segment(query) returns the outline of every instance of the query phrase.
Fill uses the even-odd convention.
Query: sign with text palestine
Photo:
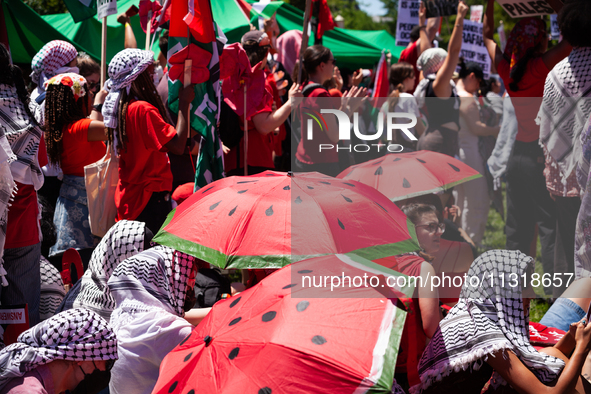
[[[414,26],[418,25],[419,20],[418,16],[420,5],[420,0],[399,0],[398,5],[398,15],[396,33],[396,46],[407,46],[410,42],[410,33]]]
[[[479,63],[484,73],[484,78],[488,79],[490,75],[491,61],[483,40],[483,24],[466,20],[464,22],[462,46],[460,56],[463,57],[466,63],[471,62]]]
[[[496,0],[512,18],[520,18],[533,16],[553,14],[555,12],[546,0],[536,0],[532,1],[520,0]]]

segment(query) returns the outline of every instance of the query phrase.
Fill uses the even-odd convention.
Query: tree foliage
[[[337,15],[341,15],[344,19],[345,28],[359,30],[381,30],[386,28],[386,25],[382,23],[375,23],[367,13],[360,9],[358,0],[327,0],[329,6],[334,19]],[[283,0],[287,3],[298,8],[304,12],[306,0]]]
[[[64,13],[68,11],[63,0],[24,0],[24,2],[36,12],[40,15],[54,14],[59,13]]]

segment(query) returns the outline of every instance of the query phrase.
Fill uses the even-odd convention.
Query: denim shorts
[[[557,298],[553,305],[549,309],[540,321],[541,324],[551,327],[554,327],[568,332],[570,324],[581,320],[587,314],[579,305],[567,298]]]

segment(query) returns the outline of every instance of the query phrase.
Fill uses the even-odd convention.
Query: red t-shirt
[[[143,101],[135,101],[129,105],[126,117],[126,131],[128,139],[126,146],[126,151],[121,151],[119,163],[119,181],[115,196],[115,201],[118,211],[117,220],[127,219],[132,220],[137,218],[147,204],[153,192],[172,191],[172,175],[169,160],[164,147],[176,134],[175,128],[164,121],[155,106]]]
[[[411,43],[409,47],[402,51],[399,58],[399,62],[405,62],[410,64],[413,66],[415,74],[415,84],[413,90],[418,85],[419,81],[419,72],[416,65],[419,56],[417,54],[417,46],[418,40],[412,43]]]
[[[84,166],[94,163],[104,157],[106,150],[105,144],[101,141],[88,142],[88,131],[91,121],[90,119],[82,119],[65,126],[62,131],[63,135],[62,144],[63,148],[61,168],[65,175],[84,176]]]
[[[18,188],[17,193],[12,202],[8,210],[7,229],[4,249],[19,248],[34,245],[40,242],[39,236],[38,215],[38,206],[37,195],[33,185],[27,185],[15,182]]]
[[[320,87],[313,90],[303,101],[300,107],[301,133],[301,139],[297,148],[296,157],[299,161],[306,164],[335,163],[339,161],[336,146],[329,138],[327,132],[320,129],[316,122],[312,122],[313,139],[309,140],[307,137],[307,119],[311,119],[308,115],[304,116],[304,112],[313,113],[320,113],[321,107],[327,108],[328,105],[335,109],[338,108],[339,98],[334,98],[330,101],[325,99],[320,103],[313,98],[330,98],[332,97],[326,89]],[[335,149],[326,149],[320,152],[320,144],[330,144],[335,146]]]
[[[509,64],[505,59],[502,59],[497,69],[500,77],[502,78],[509,95],[515,108],[515,112],[518,123],[518,132],[516,138],[517,141],[528,142],[536,141],[539,137],[539,127],[535,122],[542,100],[545,82],[549,70],[540,56],[528,61],[526,72],[519,83],[519,91],[512,91],[509,86],[512,81]]]

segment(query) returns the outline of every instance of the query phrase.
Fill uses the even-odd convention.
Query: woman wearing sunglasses
[[[412,203],[401,208],[414,225],[421,250],[396,256],[396,267],[391,267],[410,277],[419,277],[423,279],[417,279],[413,298],[404,300],[408,313],[401,341],[396,367],[396,381],[404,388],[420,383],[418,372],[418,363],[429,339],[433,336],[441,319],[439,304],[439,295],[436,287],[432,289],[428,279],[437,275],[430,262],[434,259],[433,255],[439,250],[441,236],[445,229],[445,225],[439,217],[435,206],[428,204]]]

